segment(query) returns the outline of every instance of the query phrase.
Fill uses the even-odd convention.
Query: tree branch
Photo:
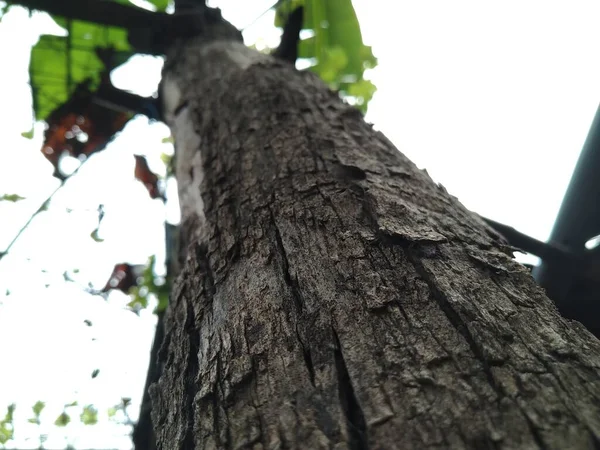
[[[164,13],[158,13],[149,11],[133,6],[129,6],[112,1],[90,0],[9,0],[8,3],[46,12],[50,14],[72,19],[90,22],[103,25],[120,27],[128,29],[145,28],[159,24],[163,24],[169,21],[171,15]]]
[[[90,159],[88,158],[81,163],[69,176],[61,180],[61,182],[50,194],[46,199],[35,212],[34,212],[20,229],[5,249],[4,251],[0,252],[0,260],[9,253],[14,245],[22,235],[32,222],[35,217],[41,212],[45,210],[45,207],[52,199],[65,185],[67,181],[77,174],[81,167]]]
[[[549,242],[550,243],[543,242],[518,231],[513,227],[482,217],[485,222],[505,237],[511,245],[539,257],[544,260],[549,261],[574,262],[579,260],[578,256],[566,248],[557,244]]]

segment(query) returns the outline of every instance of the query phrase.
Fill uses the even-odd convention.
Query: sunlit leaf
[[[68,424],[71,420],[70,416],[65,412],[63,411],[57,418],[54,423],[56,426],[60,427],[64,427],[68,425]]]
[[[13,438],[14,434],[14,427],[13,423],[14,413],[16,406],[15,404],[11,404],[7,406],[7,411],[4,418],[0,422],[0,444],[4,444]]]
[[[169,296],[167,292],[159,294],[158,297],[158,303],[156,307],[154,312],[155,314],[160,313],[166,310],[167,307],[169,302]]]
[[[0,444],[5,444],[14,437],[14,432],[12,424],[11,424],[0,422]]]
[[[33,411],[35,416],[38,417],[39,417],[41,413],[45,406],[45,403],[41,401],[37,401],[32,408]]]
[[[9,8],[13,5],[10,5],[4,2],[3,1],[1,5],[0,3],[0,22],[1,22],[4,16],[9,10]]]
[[[360,109],[364,111],[374,92],[373,88],[368,89],[364,86],[351,89],[354,85],[365,81],[363,77],[365,70],[375,67],[377,62],[370,47],[363,44],[360,28],[351,0],[283,0],[276,9],[275,25],[281,27],[285,24],[287,16],[299,6],[303,6],[304,10],[303,29],[311,31],[313,35],[301,40],[298,46],[298,56],[311,62],[309,69],[319,75],[331,88],[339,91],[342,97],[349,97],[349,101]]]
[[[90,233],[90,237],[96,242],[103,242],[104,240],[103,238],[99,237],[99,229],[97,228]]]
[[[0,201],[4,201],[15,202],[26,199],[23,197],[17,194],[4,194],[0,197]]]
[[[92,89],[99,85],[105,65],[102,58],[107,59],[105,55],[112,49],[110,65],[115,67],[125,62],[133,54],[127,39],[127,30],[74,20],[70,21],[53,15],[55,22],[68,31],[68,36],[42,35],[37,43],[32,49],[29,69],[33,94],[33,101],[36,120],[43,120],[58,106],[67,101],[79,83],[88,80]],[[99,53],[96,49],[104,49],[104,53]]]
[[[32,139],[34,136],[34,129],[32,128],[31,130],[24,132],[21,133],[21,136],[27,139]]]
[[[98,410],[91,405],[85,405],[80,416],[81,422],[86,425],[95,425],[98,421]]]
[[[3,422],[12,422],[14,417],[14,412],[16,408],[16,404],[12,403],[14,404],[9,404],[7,407],[7,411],[3,420]]]

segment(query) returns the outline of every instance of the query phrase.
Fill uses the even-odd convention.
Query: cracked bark
[[[200,173],[191,161],[196,152],[201,155],[200,213],[182,219],[189,256],[177,281],[165,319],[165,343],[160,351],[161,377],[151,390],[158,449],[577,449],[600,448],[600,343],[579,324],[563,319],[526,270],[512,259],[503,239],[420,170],[315,77],[233,43],[203,44],[199,41],[179,50],[167,73],[178,88],[172,122],[183,113],[199,137],[191,149],[176,138],[177,153],[188,155],[190,161],[178,161],[178,177],[192,182]],[[198,211],[197,205],[181,204],[185,211]],[[186,203],[195,197],[186,190]]]

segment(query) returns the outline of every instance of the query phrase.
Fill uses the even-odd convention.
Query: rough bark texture
[[[188,239],[189,255],[176,285],[166,319],[165,345],[161,348],[162,376],[152,390],[154,424],[159,448],[166,449],[530,449],[600,449],[600,343],[580,325],[562,318],[525,269],[514,261],[500,237],[413,164],[317,78],[235,44],[216,43],[204,49],[197,43],[184,50],[165,75],[178,154],[178,177],[181,183],[184,234]]]

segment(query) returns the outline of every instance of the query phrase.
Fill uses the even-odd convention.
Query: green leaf
[[[137,313],[139,310],[147,308],[148,304],[148,295],[147,297],[148,290],[146,289],[143,291],[147,294],[143,296],[140,292],[140,286],[132,286],[128,292],[131,299],[127,304],[127,308],[128,307],[133,310]]]
[[[34,128],[31,128],[31,130],[24,132],[21,133],[21,136],[27,139],[32,139],[34,136]]]
[[[39,212],[47,211],[49,206],[50,200],[46,200],[38,209],[38,213]]]
[[[14,412],[16,408],[16,406],[13,402],[13,404],[8,405],[6,414],[4,420],[3,418],[3,422],[10,423],[12,423],[14,416]]]
[[[157,314],[162,312],[165,311],[168,305],[169,301],[169,296],[167,292],[163,292],[158,295],[158,303],[155,309],[154,313]]]
[[[10,5],[6,3],[2,2],[4,4],[0,5],[0,22],[1,22],[4,15],[8,12],[11,5]]]
[[[7,411],[4,418],[0,422],[0,444],[4,444],[10,440],[14,438],[14,427],[13,423],[14,413],[16,406],[15,404],[11,404],[7,406]]]
[[[40,415],[45,406],[45,403],[40,401],[37,401],[32,408],[33,411],[36,418],[39,418]]]
[[[86,405],[83,409],[83,411],[80,416],[81,422],[85,425],[93,425],[97,423],[98,421],[98,412],[96,408],[95,408],[91,405]]]
[[[71,402],[67,404],[65,404],[65,408],[72,407],[74,407],[78,405],[78,402],[76,401],[72,401],[74,402]]]
[[[174,174],[174,166],[173,161],[174,155],[170,155],[166,153],[162,152],[160,156],[161,160],[165,164],[166,168],[166,176],[168,177]],[[171,139],[173,139],[172,136]]]
[[[6,444],[9,440],[13,439],[14,434],[14,430],[12,424],[4,423],[5,422],[0,422],[0,444]]]
[[[70,416],[65,412],[63,411],[57,418],[54,423],[56,426],[61,427],[65,427],[71,420]]]
[[[96,229],[91,232],[93,233],[90,233],[90,237],[96,242],[103,242],[104,240],[103,238],[99,237],[99,230],[97,227]]]
[[[147,0],[149,1],[153,4],[154,4],[157,9],[157,11],[162,12],[164,12],[167,8],[171,2],[170,0]]]
[[[4,194],[0,197],[0,201],[4,201],[15,202],[26,199],[24,198],[26,197],[22,197],[17,194]]]
[[[109,419],[113,418],[116,414],[118,410],[118,408],[116,407],[111,407],[107,409],[107,414],[109,418]]]
[[[276,8],[275,26],[283,26],[286,16],[301,4],[304,8],[304,18],[303,29],[312,31],[314,35],[300,41],[298,49],[299,57],[307,59],[312,62],[309,69],[321,77],[332,89],[339,90],[342,97],[350,97],[350,103],[354,104],[361,109],[365,109],[374,92],[374,87],[371,82],[364,83],[363,75],[365,70],[375,67],[377,62],[370,47],[363,44],[360,28],[351,0],[285,0]],[[360,84],[356,88],[353,84]]]
[[[64,18],[52,16],[56,23],[69,31],[67,36],[42,35],[37,43],[32,49],[29,70],[33,96],[33,102],[36,120],[44,120],[58,106],[64,103],[72,93],[76,86],[85,80],[89,80],[89,88],[94,89],[100,82],[101,74],[105,68],[103,63],[96,53],[96,48],[105,49],[110,48],[114,49],[112,65],[115,67],[123,63],[133,54],[127,39],[127,31],[121,28],[109,27],[81,21],[68,21]]]
[[[92,377],[93,379],[97,377],[100,371],[99,369],[94,369],[91,375],[91,379]]]

